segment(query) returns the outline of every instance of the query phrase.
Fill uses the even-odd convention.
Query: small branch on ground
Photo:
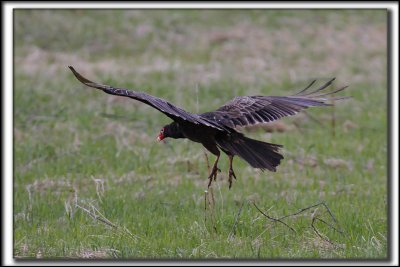
[[[253,204],[258,211],[267,218],[275,222],[279,222],[284,225],[290,229],[295,233],[297,233],[293,228],[284,222],[282,220],[287,218],[296,216],[306,211],[319,206],[322,205],[327,211],[334,222],[338,225],[338,222],[329,208],[326,204],[327,203],[322,202],[303,208],[294,213],[277,218],[274,218],[268,215],[259,208],[257,206],[253,201]],[[343,231],[339,228],[337,228],[331,224],[320,218],[319,219],[316,215],[316,210],[312,215],[312,219],[311,226],[313,230],[320,238],[334,246],[338,248],[343,248],[338,244],[337,244],[330,240],[319,232],[315,225],[315,222],[319,221],[323,223],[333,230],[338,232],[343,235]]]
[[[209,189],[205,191],[205,225],[207,225],[207,216],[209,216],[210,220],[210,221],[215,232],[217,232],[215,214],[215,201],[212,187],[209,188]],[[208,206],[208,210],[207,208]]]
[[[295,216],[305,211],[318,206],[321,205],[323,205],[328,212],[335,223],[337,223],[337,221],[333,214],[330,210],[328,206],[323,202],[321,202],[301,209],[298,211],[292,214],[286,215],[279,218],[279,220],[281,220],[285,218]]]
[[[322,235],[318,230],[314,224],[317,220],[322,221],[322,222],[324,221],[318,218],[314,217],[312,220],[311,227],[312,227],[314,232],[323,240],[327,242],[333,246],[337,248],[342,248],[344,247],[340,245],[335,243],[328,238]],[[331,226],[328,224],[327,224],[327,225]],[[337,230],[334,228],[333,228],[333,229]]]
[[[121,235],[123,236],[127,236],[135,241],[140,238],[140,237],[133,234],[124,226],[119,226],[113,223],[104,216],[94,205],[90,204],[90,207],[88,208],[83,207],[76,203],[76,207],[80,209],[86,213],[91,217],[94,219],[99,221],[109,226],[115,230]]]
[[[317,217],[316,217],[312,220],[316,220],[320,221],[332,229],[343,235],[345,233],[341,230],[336,228],[330,224],[321,219]]]
[[[274,217],[269,216],[266,214],[260,209],[258,207],[255,203],[254,201],[253,204],[258,211],[267,218],[275,222],[279,222],[287,227],[295,233],[297,232],[290,226],[284,222],[280,219],[272,218]]]
[[[91,211],[77,204],[76,207],[79,208],[85,212],[91,217],[94,219],[99,221],[115,229],[117,228],[117,225],[114,224],[103,216],[93,205],[92,208],[94,211]],[[99,215],[94,212],[95,210],[96,211],[100,214]]]

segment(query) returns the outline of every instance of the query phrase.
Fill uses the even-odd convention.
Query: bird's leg
[[[228,177],[229,184],[229,189],[231,188],[232,184],[232,177],[236,179],[236,176],[233,170],[232,164],[233,162],[233,157],[235,156],[231,155],[228,155],[229,159],[229,179]]]
[[[209,179],[208,188],[209,186],[210,188],[213,178],[215,182],[217,175],[218,171],[220,171],[218,167],[217,166],[220,155],[219,152],[217,156],[217,157],[214,163],[210,174],[208,178]]]

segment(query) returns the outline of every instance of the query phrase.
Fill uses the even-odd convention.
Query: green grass
[[[326,10],[322,11],[272,10],[129,10],[17,10],[14,14],[15,29],[14,112],[14,256],[20,258],[33,258],[206,259],[383,259],[387,258],[387,190],[386,15],[384,10]],[[307,111],[319,124],[303,114],[282,120],[288,130],[270,134],[261,129],[246,132],[253,138],[284,145],[284,160],[276,173],[256,171],[237,158],[233,164],[238,178],[229,191],[227,180],[227,157],[221,159],[219,178],[212,188],[216,204],[204,206],[208,172],[203,146],[187,141],[168,140],[166,144],[154,142],[159,129],[170,120],[162,114],[138,102],[108,95],[82,86],[68,69],[71,64],[89,78],[99,82],[145,91],[166,99],[192,112],[205,112],[215,109],[236,95],[284,95],[296,92],[314,78],[326,79],[333,76],[338,78],[334,86],[351,85],[342,95],[352,95],[352,99],[340,102],[335,108],[317,108]],[[267,219],[254,207],[253,203],[273,217],[283,216],[320,202],[325,202],[333,213],[343,234],[317,220],[315,226],[321,237],[312,229],[312,216],[333,224],[328,212],[321,206],[284,220],[296,233],[284,225]],[[335,127],[331,126],[334,111]]]

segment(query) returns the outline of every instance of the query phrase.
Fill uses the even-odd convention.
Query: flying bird
[[[336,97],[332,95],[345,89],[347,86],[330,91],[326,90],[336,78],[330,80],[315,90],[310,90],[316,81],[312,81],[308,86],[296,94],[288,96],[238,96],[226,103],[217,110],[200,114],[190,113],[174,105],[163,99],[141,92],[95,83],[82,76],[73,67],[69,66],[76,78],[82,83],[87,86],[99,89],[109,94],[127,97],[140,101],[158,110],[173,120],[173,122],[161,128],[156,140],[160,141],[168,137],[176,139],[184,138],[200,143],[210,152],[217,156],[208,178],[208,188],[217,177],[219,159],[222,151],[228,156],[229,160],[228,182],[231,189],[233,178],[237,178],[232,166],[234,156],[238,156],[254,168],[275,172],[283,157],[278,150],[283,146],[252,139],[237,131],[236,128],[265,123],[277,120],[283,117],[294,115],[300,111],[309,107],[320,106],[331,106],[330,101],[348,98],[349,97]]]

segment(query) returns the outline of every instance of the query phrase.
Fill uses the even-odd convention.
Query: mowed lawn
[[[14,15],[14,176],[14,254],[16,258],[185,259],[384,259],[388,256],[387,149],[387,109],[386,10],[15,10]],[[335,107],[314,108],[274,124],[241,131],[253,138],[282,145],[284,158],[276,173],[254,170],[238,157],[233,161],[237,178],[229,191],[227,182],[228,160],[226,156],[221,157],[219,178],[206,193],[208,172],[205,149],[201,145],[185,140],[170,140],[158,144],[155,139],[162,126],[171,121],[161,113],[134,100],[117,97],[83,86],[73,76],[67,65],[71,65],[88,78],[101,83],[143,91],[163,98],[191,112],[204,112],[214,110],[236,95],[285,95],[297,93],[315,78],[319,85],[336,76],[333,88],[350,85],[342,94],[353,98],[335,103]],[[303,210],[307,210],[279,221],[271,220]],[[323,205],[306,208],[322,202],[326,204],[336,220]],[[207,155],[211,165],[215,156]]]

